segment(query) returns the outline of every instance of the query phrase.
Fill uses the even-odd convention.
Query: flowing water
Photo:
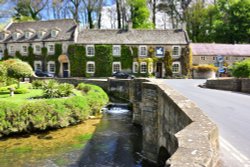
[[[107,108],[101,119],[95,119],[89,120],[82,124],[54,131],[27,136],[13,137],[0,140],[0,167],[65,167],[133,167],[152,167],[156,166],[142,160],[141,152],[142,146],[142,139],[141,128],[133,125],[131,122],[131,113],[127,109],[116,107]]]

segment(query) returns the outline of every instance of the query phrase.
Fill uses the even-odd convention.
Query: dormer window
[[[41,39],[42,39],[45,33],[44,31],[39,31],[38,34],[38,38]]]
[[[51,37],[54,38],[57,36],[58,32],[57,30],[52,30],[51,33]]]
[[[20,34],[16,32],[12,34],[14,35],[12,36],[13,38],[13,40],[17,40],[19,35]]]
[[[28,39],[29,39],[31,35],[30,32],[25,32],[25,38]]]
[[[0,33],[0,40],[4,40],[5,38],[5,34],[4,33]]]

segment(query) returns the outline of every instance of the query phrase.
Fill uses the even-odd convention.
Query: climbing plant
[[[182,75],[188,76],[186,75],[190,74],[190,67],[191,69],[190,62],[190,58],[189,49],[190,48],[186,47],[184,48],[183,48],[181,52],[181,56],[180,60],[182,68],[181,67],[182,71]]]
[[[68,54],[70,62],[70,66],[71,76],[74,77],[82,77],[86,76],[85,69],[86,71],[86,60],[85,47],[80,45],[73,44],[68,46]]]
[[[165,76],[167,77],[171,77],[172,75],[172,57],[169,52],[170,51],[165,51],[164,63],[165,67]]]
[[[112,64],[113,60],[112,49],[112,45],[95,45],[95,66],[96,64],[95,76],[100,77],[104,77],[111,76],[112,72]]]

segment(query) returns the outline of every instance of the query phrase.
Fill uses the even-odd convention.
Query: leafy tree
[[[0,70],[1,68],[0,73],[0,87],[5,85],[6,80],[7,76],[7,69],[4,65],[4,64],[0,62]]]
[[[153,28],[153,24],[152,23],[149,19],[150,18],[150,14],[149,9],[148,9],[146,0],[130,0],[129,3],[131,7],[131,17],[133,25],[133,28],[138,29],[148,29]]]
[[[241,62],[237,62],[233,65],[231,69],[232,71],[232,75],[238,78],[250,78],[250,59],[246,59],[248,60],[245,60]]]
[[[9,77],[17,79],[19,81],[20,81],[20,78],[26,77],[30,77],[33,76],[33,72],[32,68],[28,63],[20,61],[20,60],[15,61],[17,62],[10,63],[7,67],[7,74]],[[20,82],[19,82],[18,87],[19,89],[20,85]]]

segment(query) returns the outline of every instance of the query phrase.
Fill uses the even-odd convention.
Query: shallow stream
[[[131,122],[131,113],[126,110],[121,110],[118,108],[114,108],[103,114],[102,119],[94,119],[88,120],[84,123],[76,126],[71,126],[71,127],[39,134],[29,135],[17,137],[13,137],[0,140],[0,167],[78,167],[154,167],[154,165],[142,160],[141,152],[142,146],[142,139],[141,128],[133,125]]]

